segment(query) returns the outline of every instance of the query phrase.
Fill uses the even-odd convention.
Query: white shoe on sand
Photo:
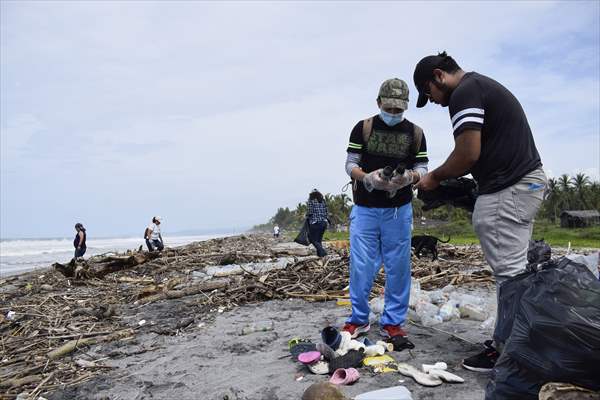
[[[408,364],[404,363],[398,363],[398,372],[405,376],[411,377],[418,383],[424,386],[432,387],[441,385],[443,383],[441,379],[429,374],[424,373],[420,371],[416,368]]]

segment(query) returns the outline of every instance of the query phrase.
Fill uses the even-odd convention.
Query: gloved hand
[[[412,170],[405,170],[403,174],[394,174],[394,175],[390,181],[391,187],[392,185],[392,190],[390,191],[396,191],[411,184],[413,181],[413,174]]]
[[[383,169],[379,169],[366,174],[363,178],[363,184],[367,191],[371,192],[375,189],[388,191],[392,189],[390,181],[383,179],[381,176]]]

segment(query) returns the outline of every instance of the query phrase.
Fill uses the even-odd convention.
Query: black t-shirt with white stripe
[[[455,138],[468,129],[481,130],[481,151],[479,159],[470,172],[478,183],[480,194],[494,193],[514,184],[524,176],[542,165],[540,157],[535,145],[531,130],[524,112],[519,102],[509,90],[491,78],[474,72],[470,72],[465,74],[457,87],[452,93],[449,100],[449,110]]]

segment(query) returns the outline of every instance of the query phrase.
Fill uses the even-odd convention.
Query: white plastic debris
[[[447,368],[447,364],[444,362],[437,362],[434,364],[422,364],[422,368],[423,372],[427,373],[431,370],[433,369],[442,370],[446,370]]]
[[[11,310],[7,312],[6,318],[9,320],[14,320],[16,317],[16,312],[15,312]]]
[[[139,321],[138,324],[140,326],[142,326],[146,324],[146,320],[144,319],[143,319]]]

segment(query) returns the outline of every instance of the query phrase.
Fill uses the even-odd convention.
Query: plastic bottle
[[[445,300],[444,294],[442,290],[436,290],[428,292],[429,297],[431,302],[435,304],[443,303]]]
[[[436,314],[437,315],[430,316],[432,315],[425,315],[421,317],[421,324],[426,327],[428,327],[440,324],[444,321],[443,320],[441,316]]]
[[[448,302],[446,303],[440,307],[439,314],[443,321],[448,321],[452,319],[455,319],[460,318],[461,315],[459,311],[452,302]]]
[[[484,329],[488,329],[494,327],[495,323],[495,317],[490,317],[484,321],[480,326],[480,327]]]
[[[461,304],[459,308],[460,312],[460,316],[463,318],[467,318],[472,319],[478,321],[484,321],[489,317],[483,308],[475,305],[469,304]]]
[[[380,296],[373,299],[369,302],[370,307],[372,312],[376,314],[380,314],[383,313],[384,305],[384,296]]]
[[[274,329],[274,323],[271,319],[267,321],[259,321],[251,324],[241,329],[241,335],[247,335],[256,332],[261,332],[270,331]]]

